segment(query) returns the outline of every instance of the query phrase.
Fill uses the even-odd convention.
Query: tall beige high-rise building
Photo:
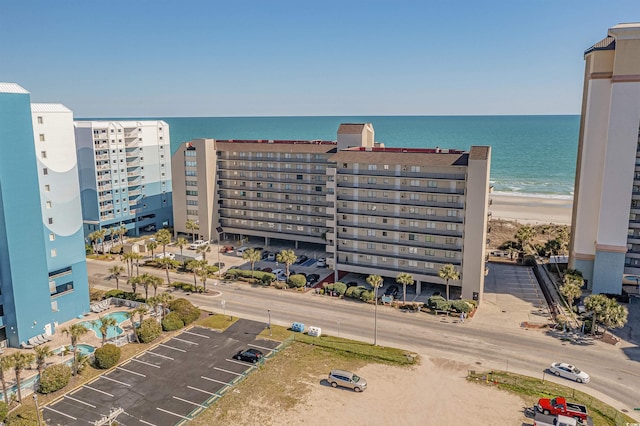
[[[184,226],[189,219],[198,222],[200,239],[218,240],[217,229],[229,236],[260,237],[268,247],[273,239],[289,241],[296,248],[300,242],[315,244],[327,253],[327,264],[334,269],[337,279],[340,272],[372,274],[395,278],[399,272],[412,273],[420,293],[422,283],[445,284],[437,275],[442,265],[453,264],[460,274],[460,279],[449,283],[461,297],[481,299],[484,286],[490,159],[490,147],[472,147],[469,152],[439,149],[409,149],[387,148],[376,142],[372,124],[341,124],[336,141],[225,140],[199,139],[183,144],[172,158],[175,232],[192,233]]]
[[[621,293],[624,273],[640,277],[640,23],[617,25],[609,29],[608,35],[585,52],[585,73],[575,188],[569,266],[582,272],[589,288],[595,293]]]

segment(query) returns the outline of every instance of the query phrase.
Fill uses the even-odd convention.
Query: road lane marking
[[[100,393],[107,395],[111,397],[113,397],[115,396],[109,393],[96,388],[91,387],[91,386],[86,385],[82,386],[91,390],[93,390]]]
[[[187,400],[176,396],[173,396],[174,399],[190,404],[204,408],[208,408],[207,406],[190,401]]]
[[[141,419],[136,419],[139,421],[142,423],[143,423],[150,426],[156,426],[156,425],[145,421]]]
[[[73,397],[69,395],[65,395],[64,397],[66,398],[77,402],[88,406],[94,408],[94,409],[97,408],[96,406],[80,400]]]
[[[248,346],[257,348],[267,350],[270,352],[274,351],[273,350],[272,348],[268,348],[266,347],[260,346],[253,344],[249,343]]]
[[[229,383],[225,382],[210,378],[205,376],[201,376],[201,378],[207,380],[217,383],[229,386],[233,386]]]
[[[159,407],[156,407],[157,410],[170,414],[183,419],[188,420],[192,420],[191,418],[180,415],[167,410],[163,409]]]
[[[188,351],[181,349],[167,345],[163,344],[159,344],[160,347],[163,347],[168,348],[173,350],[178,351],[185,353]]]
[[[242,376],[245,374],[243,373],[238,373],[228,370],[223,369],[216,367],[213,368],[216,370],[226,372],[232,374],[234,374],[238,376]]]
[[[161,367],[144,361],[139,360],[135,358],[132,358],[132,360],[143,364],[157,368],[159,368]]]
[[[211,337],[209,336],[208,336],[196,333],[189,331],[184,331],[183,333],[205,338],[209,339]]]
[[[130,370],[117,366],[119,367],[115,367],[118,369],[129,373],[143,377],[146,377],[146,375]]]
[[[160,357],[171,360],[172,360],[173,362],[174,358],[160,354],[155,353],[150,351],[146,352],[146,353]]]
[[[198,343],[182,339],[175,337],[171,340],[175,340],[190,344],[195,345],[199,345]]]
[[[109,380],[113,382],[121,384],[126,386],[131,387],[131,384],[126,383],[115,379],[113,379],[105,375],[103,375],[98,377]]]
[[[64,416],[74,420],[78,420],[77,418],[66,414],[60,411],[54,409],[48,406],[46,406],[42,408],[45,408],[56,413]]]
[[[211,392],[207,391],[194,387],[188,385],[187,387],[190,389],[198,391],[204,393],[214,396],[220,397],[221,398],[223,396],[214,392]]]

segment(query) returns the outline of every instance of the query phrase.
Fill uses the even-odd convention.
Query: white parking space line
[[[187,403],[193,405],[204,408],[208,408],[207,406],[189,401],[185,399],[175,396],[173,396],[174,399]]]
[[[185,353],[188,351],[181,349],[167,345],[163,344],[159,344],[160,347],[163,347],[168,348],[173,350],[178,351]]]
[[[69,395],[65,395],[64,398],[72,400],[82,404],[86,405],[95,409],[96,408],[97,408],[96,406],[80,400],[73,397]]]
[[[211,392],[207,391],[194,387],[188,385],[187,388],[198,391],[203,393],[208,394],[213,396],[222,397],[222,396],[214,392]]]
[[[87,385],[84,385],[83,387],[109,396],[112,397],[114,397],[115,396],[109,393]]]
[[[78,419],[72,416],[68,415],[64,413],[54,409],[48,406],[42,407],[45,408],[56,413],[64,416],[74,420],[78,420]]]
[[[254,366],[254,364],[247,362],[237,360],[233,359],[225,359],[226,361],[241,365],[246,366]]]
[[[273,350],[274,349],[265,347],[252,344],[248,344],[248,346],[257,348],[266,350],[270,352],[273,351]]]
[[[182,339],[175,337],[171,340],[175,340],[190,344],[195,345],[199,345],[198,343]]]
[[[132,361],[136,361],[136,362],[140,363],[157,368],[159,368],[161,367],[144,361],[139,360],[135,358],[132,358]]]
[[[241,373],[237,373],[229,370],[222,369],[217,367],[214,367],[215,370],[226,372],[232,374],[234,374],[238,376],[242,376],[245,374]]]
[[[231,384],[226,382],[221,381],[204,376],[201,376],[201,378],[206,380],[221,384],[231,386]]]
[[[146,375],[130,370],[118,366],[117,369],[127,372],[131,374],[137,375],[142,377],[146,377]]]
[[[118,380],[113,379],[105,375],[101,375],[103,376],[99,376],[100,378],[109,380],[116,383],[121,384],[126,386],[131,387],[131,384],[126,383]]]
[[[172,412],[161,408],[160,407],[156,407],[157,410],[170,414],[183,419],[188,420],[193,420],[189,418]]]
[[[148,422],[141,419],[135,419],[138,420],[140,422],[150,426],[155,426],[157,425]]]
[[[210,336],[208,336],[196,333],[189,331],[184,331],[183,333],[205,338],[210,338]]]
[[[147,351],[146,353],[160,357],[171,360],[172,360],[173,362],[174,358],[160,354],[155,353],[150,351]]]

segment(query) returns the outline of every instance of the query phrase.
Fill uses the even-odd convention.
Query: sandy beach
[[[572,199],[560,199],[536,197],[516,196],[491,193],[489,197],[493,200],[489,210],[492,214],[492,219],[501,219],[519,222],[525,224],[541,224],[550,223],[566,225],[570,225],[573,201]]]

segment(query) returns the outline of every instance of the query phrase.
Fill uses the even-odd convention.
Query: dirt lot
[[[380,364],[368,364],[364,361],[346,359],[337,354],[300,344],[295,344],[279,355],[257,373],[252,375],[191,424],[296,425],[336,424],[369,425],[444,425],[465,424],[488,425],[519,425],[527,420],[522,413],[523,401],[518,397],[498,390],[467,382],[465,378],[469,366],[445,359],[422,357],[421,364],[413,367],[399,367]],[[349,390],[331,388],[324,379],[331,368],[343,368],[355,371],[368,381],[368,389],[361,394]]]

